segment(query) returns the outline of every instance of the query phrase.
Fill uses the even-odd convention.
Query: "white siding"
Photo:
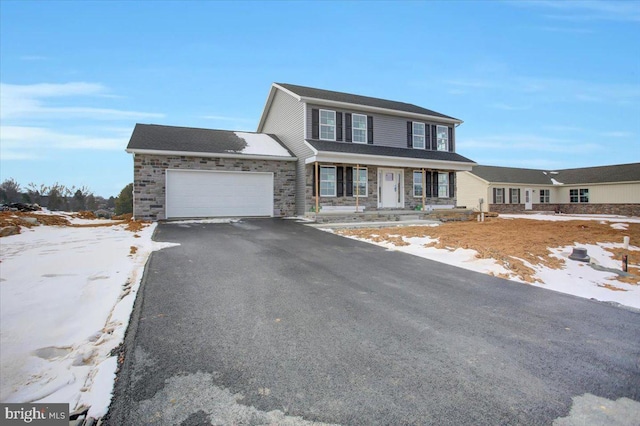
[[[306,209],[305,202],[305,192],[306,188],[305,179],[305,159],[311,156],[313,152],[304,144],[304,103],[300,102],[288,94],[276,89],[270,108],[264,121],[262,132],[276,135],[294,154],[298,159],[296,173],[296,210],[297,214],[304,214]]]
[[[589,188],[589,204],[635,204],[640,203],[640,182],[637,183],[618,183],[596,184],[564,185],[555,187],[557,194],[557,200],[551,202],[566,203],[570,203],[569,193],[570,189],[574,189]]]
[[[490,202],[489,185],[484,181],[468,172],[458,172],[456,177],[457,195],[457,205],[480,211],[479,199],[483,197],[484,201],[482,211],[488,211],[488,202]]]

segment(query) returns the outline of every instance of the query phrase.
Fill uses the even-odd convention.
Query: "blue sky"
[[[640,1],[572,1],[314,2],[24,1],[1,0],[0,5],[0,179],[13,178],[20,183],[86,185],[99,196],[116,195],[132,178],[132,157],[124,151],[135,122],[237,130],[255,130],[272,82],[285,82],[412,103],[464,120],[457,132],[457,151],[481,164],[551,169],[640,162]]]

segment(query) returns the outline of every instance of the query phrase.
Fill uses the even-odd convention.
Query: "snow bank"
[[[123,340],[146,261],[151,252],[174,244],[152,242],[151,238],[155,223],[134,234],[125,229],[124,225],[85,228],[46,226],[23,229],[21,234],[3,238],[0,242],[0,254],[2,265],[0,272],[0,371],[2,378],[0,397],[1,402],[36,402],[69,403],[72,410],[83,405],[91,406],[90,415],[97,417],[104,415],[110,402],[117,361],[110,354]],[[75,218],[74,223],[100,223]]]

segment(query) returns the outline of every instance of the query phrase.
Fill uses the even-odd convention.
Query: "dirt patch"
[[[133,254],[137,253],[138,248],[135,246],[131,246],[130,249],[130,255],[135,255]]]
[[[624,236],[629,236],[632,244],[638,245],[640,241],[640,223],[630,223],[627,229],[612,228],[610,223],[601,223],[597,221],[545,221],[525,219],[511,219],[491,218],[483,222],[448,222],[436,227],[415,226],[374,229],[349,229],[336,231],[338,234],[368,239],[377,242],[387,242],[400,246],[409,244],[402,238],[421,237],[430,237],[439,241],[425,245],[452,251],[459,248],[476,250],[478,258],[494,259],[501,265],[526,282],[540,281],[534,277],[535,271],[525,264],[522,260],[534,265],[540,264],[550,268],[559,269],[563,267],[565,261],[552,256],[548,248],[552,248],[578,244],[622,243]],[[640,268],[638,261],[640,252],[634,250],[629,257],[629,272],[637,276],[619,279],[625,283],[639,284]],[[623,249],[608,249],[617,259],[621,259]]]
[[[115,220],[104,222],[77,224],[72,224],[66,216],[55,214],[43,214],[28,212],[13,212],[0,212],[0,228],[15,227],[20,234],[20,228],[30,228],[41,225],[50,226],[62,226],[83,228],[92,227],[109,227],[122,224],[125,225],[125,229],[132,232],[139,232],[147,226],[151,224],[151,222],[138,221],[133,219],[131,214],[127,214],[114,217]],[[97,220],[98,218],[91,212],[86,211],[70,214],[70,216],[90,220]]]

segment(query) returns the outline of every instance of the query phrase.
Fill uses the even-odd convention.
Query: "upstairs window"
[[[336,141],[336,111],[324,110],[320,109],[320,140],[327,140]]]
[[[367,115],[357,114],[353,113],[352,116],[352,141],[355,143],[367,143]]]
[[[438,125],[436,130],[437,134],[437,151],[448,151],[449,141],[448,132],[449,134],[449,127],[445,126]]]
[[[550,190],[546,189],[541,189],[540,192],[540,203],[550,203]]]
[[[414,122],[412,124],[412,133],[413,137],[412,144],[413,148],[421,149],[425,149],[426,132],[424,123]]]

